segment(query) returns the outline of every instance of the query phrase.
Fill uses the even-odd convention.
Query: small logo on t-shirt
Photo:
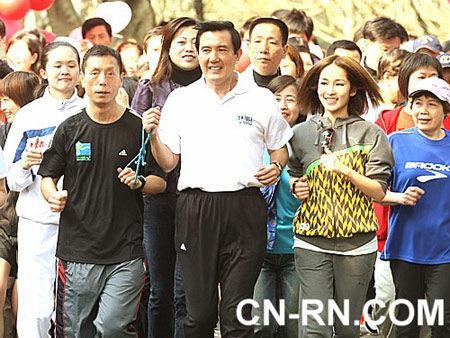
[[[237,122],[240,124],[242,124],[251,126],[253,123],[253,118],[249,116],[244,115],[241,115],[237,116]]]
[[[444,178],[448,178],[447,177],[446,175],[436,171],[431,170],[427,170],[428,172],[432,174],[433,175],[426,175],[418,176],[416,179],[420,182],[425,183],[431,180]]]
[[[309,229],[310,225],[309,223],[302,223],[299,225],[299,229],[303,231],[305,231]]]
[[[83,143],[78,141],[76,144],[76,161],[91,161],[91,143]]]
[[[180,250],[185,251],[187,251],[185,244],[186,243],[182,243],[180,247]]]
[[[444,179],[449,177],[442,172],[450,172],[450,167],[444,164],[425,162],[406,162],[405,169],[421,169],[427,171],[430,175],[422,175],[416,177],[417,181],[422,182],[420,183],[425,183],[432,180],[439,179]]]
[[[122,149],[119,153],[118,155],[121,156],[127,156],[127,153],[125,149]]]

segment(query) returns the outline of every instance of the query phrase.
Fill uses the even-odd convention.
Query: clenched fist
[[[161,114],[160,109],[157,107],[153,108],[151,108],[143,113],[142,120],[143,126],[146,132],[150,133],[157,129],[159,125]]]

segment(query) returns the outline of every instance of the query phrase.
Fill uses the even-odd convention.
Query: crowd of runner
[[[359,337],[363,325],[368,333],[385,337],[450,337],[450,148],[450,40],[441,44],[437,36],[410,36],[402,25],[387,17],[370,18],[356,31],[352,40],[335,40],[326,50],[316,42],[313,20],[304,11],[280,9],[268,16],[252,17],[238,31],[230,21],[199,22],[189,17],[179,17],[149,30],[142,44],[133,39],[114,39],[110,24],[100,17],[84,21],[81,41],[65,36],[48,42],[38,30],[21,30],[5,41],[5,25],[0,21],[0,285],[0,337],[104,337],[211,338],[218,323],[222,337]],[[419,305],[421,299],[441,313],[422,326]],[[266,314],[268,306],[285,309],[285,324]],[[345,312],[344,319],[332,312],[334,305]]]

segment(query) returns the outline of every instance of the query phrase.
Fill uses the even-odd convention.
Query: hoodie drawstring
[[[345,122],[344,121],[343,126],[342,141],[342,145],[346,145],[347,143],[347,123]]]

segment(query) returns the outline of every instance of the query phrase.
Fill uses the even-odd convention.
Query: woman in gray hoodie
[[[377,86],[368,73],[355,61],[347,57],[330,56],[317,63],[307,74],[299,91],[301,112],[314,114],[313,118],[296,126],[290,144],[293,150],[289,162],[289,172],[292,177],[292,191],[303,202],[294,220],[295,234],[294,246],[296,266],[300,281],[300,313],[321,305],[310,306],[311,302],[324,305],[318,316],[302,316],[299,337],[333,337],[333,330],[337,337],[359,337],[359,325],[368,285],[372,275],[377,250],[376,231],[378,225],[373,211],[372,200],[380,200],[384,197],[393,162],[393,158],[387,138],[380,128],[360,117],[367,109],[369,99],[374,106],[380,101],[381,97]],[[331,305],[337,305],[345,317],[338,320],[335,314],[328,315]]]

